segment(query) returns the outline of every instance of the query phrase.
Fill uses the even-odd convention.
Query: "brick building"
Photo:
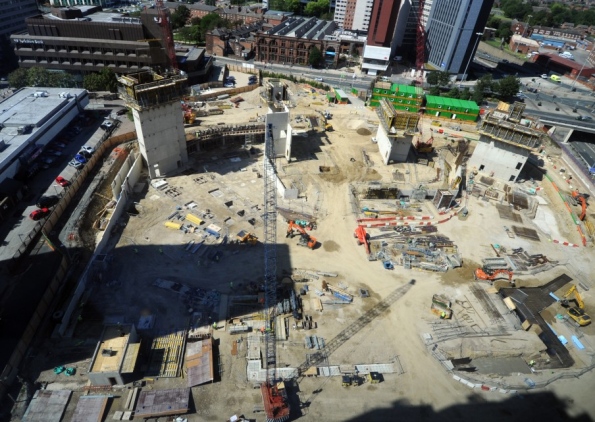
[[[263,28],[263,22],[259,21],[249,25],[244,25],[235,29],[221,28],[216,28],[206,33],[206,50],[208,54],[223,56],[236,56],[247,60],[253,57],[254,53],[255,39],[255,33]]]
[[[166,2],[165,5],[171,12],[175,11],[178,7],[182,5],[186,7],[190,10],[190,18],[202,18],[208,14],[213,13],[222,14],[222,9],[218,7],[214,6],[210,6],[205,4],[196,3],[192,4],[188,4],[176,2]]]
[[[325,41],[324,36],[332,34],[337,27],[336,23],[332,21],[324,21],[314,17],[309,18],[301,17],[293,17],[265,32],[260,31],[255,34],[256,60],[271,63],[281,63],[301,65],[307,65],[310,52],[315,46],[322,52],[325,65],[330,66],[335,65],[338,60],[339,43],[335,41]]]

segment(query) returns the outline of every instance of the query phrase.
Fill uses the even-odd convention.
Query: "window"
[[[514,182],[516,177],[513,175],[511,175],[509,179],[510,182]]]
[[[518,164],[517,162],[516,169],[516,170],[520,170],[522,168],[522,164],[520,161]]]

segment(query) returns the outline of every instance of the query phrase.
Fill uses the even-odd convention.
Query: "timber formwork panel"
[[[157,337],[153,340],[151,348],[151,357],[149,367],[149,372],[151,376],[170,377],[174,378],[179,376],[184,354],[184,350],[186,342],[186,330],[181,330]]]

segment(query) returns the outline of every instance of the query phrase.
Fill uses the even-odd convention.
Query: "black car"
[[[91,153],[83,149],[81,149],[78,153],[78,154],[83,156],[84,157],[88,159],[93,155]]]
[[[52,196],[42,196],[38,201],[36,205],[39,208],[49,208],[57,204],[59,200],[59,197],[55,195],[50,195]]]
[[[527,88],[528,91],[533,93],[537,93],[538,91],[538,89],[536,88],[531,87]]]

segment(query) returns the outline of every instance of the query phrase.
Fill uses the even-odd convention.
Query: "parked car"
[[[80,150],[77,155],[80,155],[87,159],[89,159],[90,158],[92,154],[84,150]]]
[[[54,163],[55,159],[56,158],[45,156],[41,156],[40,158],[39,156],[39,161],[44,164],[50,165]]]
[[[547,79],[550,77],[546,74],[542,74],[540,77],[543,79]]]
[[[42,209],[45,208],[49,208],[57,204],[60,198],[56,195],[52,195],[50,196],[42,196],[38,201],[36,205],[37,207]]]
[[[68,164],[76,169],[79,169],[83,167],[84,165],[84,164],[79,162],[74,159],[73,158]]]
[[[126,108],[124,108],[119,110],[115,113],[118,115],[123,115],[127,113],[128,111],[128,109]]]
[[[577,116],[576,119],[577,120],[586,121],[590,121],[594,119],[590,116]]]
[[[324,81],[322,77],[316,77],[315,80],[319,82],[323,82]]]
[[[101,126],[104,130],[111,129],[114,125],[114,123],[108,120],[105,120],[101,125]]]
[[[89,154],[93,154],[95,151],[96,150],[95,147],[90,146],[86,145],[81,147],[81,150],[88,152]]]
[[[75,160],[83,164],[84,164],[88,161],[87,160],[84,156],[80,154],[76,154],[74,158],[74,160]]]
[[[224,85],[224,87],[229,88],[233,88],[235,85],[231,83],[226,82]]]
[[[531,87],[527,88],[528,91],[533,93],[537,93],[538,91],[538,89],[533,87]]]
[[[50,210],[47,208],[40,208],[42,209],[33,210],[35,211],[31,212],[29,216],[32,220],[36,221],[46,217],[48,214],[49,216]]]
[[[57,176],[55,180],[57,184],[63,187],[66,187],[70,185],[70,182],[66,179],[61,176]]]

